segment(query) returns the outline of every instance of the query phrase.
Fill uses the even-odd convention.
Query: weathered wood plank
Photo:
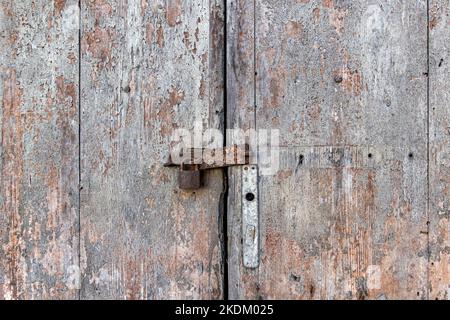
[[[169,149],[170,136],[176,128],[192,129],[195,121],[202,121],[205,127],[222,128],[223,115],[223,7],[220,1],[193,0],[141,1],[96,0],[83,2],[82,11],[82,78],[81,161],[82,175],[81,214],[82,298],[155,299],[185,298],[190,299],[221,298],[223,294],[223,272],[220,222],[223,185],[222,172],[218,170],[208,173],[205,189],[194,192],[178,191],[176,170],[163,168]]]
[[[260,205],[261,265],[251,275],[241,267],[231,274],[230,284],[237,283],[238,290],[231,291],[231,298],[344,299],[427,298],[427,292],[427,59],[427,24],[426,1],[326,1],[263,0],[256,3],[256,129],[279,129],[281,138],[280,169],[276,176],[262,176],[259,183]],[[241,255],[240,232],[235,232],[233,243],[234,256]]]
[[[61,1],[35,0],[15,1],[0,1],[0,128],[0,172],[0,299],[54,299],[77,298],[79,285],[78,230],[78,36],[77,14],[78,2],[73,0]]]
[[[430,299],[450,299],[450,238],[449,229],[450,207],[450,126],[449,122],[450,116],[450,86],[449,82],[450,76],[450,0],[431,0],[429,9],[430,51],[430,181],[430,281]]]
[[[239,128],[243,130],[255,129],[255,69],[254,60],[255,56],[254,45],[254,1],[238,0],[227,0],[227,36],[226,40],[227,62],[227,129]],[[241,168],[229,168],[228,173],[228,197],[227,201],[228,255],[228,274],[229,279],[228,292],[230,298],[242,297],[242,283],[239,279],[240,274],[245,275],[248,283],[257,276],[257,271],[243,269],[241,248],[242,240],[242,219],[241,196],[242,192],[241,179]],[[242,143],[242,141],[231,141],[232,137],[228,137],[227,144]]]

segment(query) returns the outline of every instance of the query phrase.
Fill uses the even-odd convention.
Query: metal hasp
[[[233,146],[221,148],[211,149],[203,148],[199,149],[193,148],[188,148],[180,150],[178,161],[174,161],[171,155],[169,155],[169,160],[163,165],[166,167],[179,167],[179,175],[178,180],[180,189],[189,190],[194,190],[202,188],[202,171],[241,165],[246,165],[250,164],[249,145],[244,145],[242,146],[234,145]]]
[[[243,249],[243,259],[244,267],[249,268],[257,268],[259,265],[259,225],[258,202],[258,169],[256,165],[243,166],[242,175],[242,199]]]

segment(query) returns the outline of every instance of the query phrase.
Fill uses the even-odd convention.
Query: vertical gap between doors
[[[81,67],[82,65],[81,60],[82,56],[81,52],[82,12],[82,0],[78,0],[78,257],[79,277],[78,300],[81,300],[82,285],[81,266],[81,188],[81,125]]]
[[[229,190],[229,185],[228,181],[229,177],[229,169],[225,168],[223,171],[223,180],[224,188],[223,197],[221,200],[223,208],[221,211],[222,213],[222,241],[223,251],[222,249],[223,258],[222,256],[223,272],[223,296],[224,300],[229,300],[228,273],[228,258],[229,254],[228,249],[228,212]],[[226,131],[228,127],[227,114],[227,44],[227,0],[223,0],[224,12],[223,33],[224,31],[223,42],[223,69],[224,67],[223,76],[224,85],[223,96],[223,119],[224,138],[223,142],[225,148],[227,144],[227,136]]]
[[[427,103],[427,206],[426,204],[427,210],[427,262],[426,289],[427,291],[425,295],[428,301],[430,297],[430,257],[431,252],[430,249],[430,198],[430,131],[430,71],[430,8],[430,0],[427,0],[426,6],[427,28],[427,91],[426,95]]]

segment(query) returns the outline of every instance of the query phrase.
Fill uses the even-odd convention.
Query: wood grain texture
[[[227,0],[227,36],[226,40],[227,66],[227,129],[233,129],[238,128],[244,130],[255,129],[255,71],[254,60],[255,56],[254,45],[254,2],[243,0]],[[242,283],[239,279],[239,274],[244,274],[249,278],[253,278],[258,274],[253,270],[243,270],[242,255],[242,214],[241,197],[242,193],[241,176],[241,168],[228,168],[228,191],[229,196],[227,200],[228,255],[229,297],[234,298],[240,297]],[[232,137],[227,137],[227,144],[240,141],[231,141]]]
[[[186,192],[178,190],[176,169],[163,168],[169,149],[170,135],[177,128],[193,129],[194,121],[202,121],[205,127],[223,128],[223,6],[221,1],[193,0],[141,1],[95,0],[83,2],[82,11],[83,28],[82,39],[81,166],[82,170],[81,215],[82,299],[214,299],[223,297],[223,275],[221,233],[223,178],[220,170],[211,171],[206,177],[206,187],[196,192]]]
[[[264,0],[255,2],[256,94],[256,129],[279,129],[281,138],[280,169],[276,176],[262,176],[259,183],[260,197],[261,266],[256,270],[246,270],[240,265],[230,273],[230,298],[297,299],[410,299],[427,298],[427,23],[427,1],[389,1],[285,0],[281,1]],[[239,226],[231,225],[232,257],[241,257]],[[230,191],[232,210],[238,210],[240,195]]]
[[[430,284],[430,299],[450,299],[450,238],[449,229],[450,207],[449,195],[450,181],[450,126],[449,122],[450,116],[450,47],[449,43],[450,33],[450,2],[446,0],[431,0],[429,10],[430,50],[430,197]]]
[[[42,0],[8,1],[0,1],[0,155],[0,299],[68,299],[77,297],[79,285],[78,232],[78,27],[73,25],[67,10],[77,6],[77,0],[55,1]]]

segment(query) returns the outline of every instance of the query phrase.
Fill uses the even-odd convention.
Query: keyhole
[[[247,193],[245,196],[246,200],[251,202],[252,201],[255,199],[255,195],[252,193]]]

